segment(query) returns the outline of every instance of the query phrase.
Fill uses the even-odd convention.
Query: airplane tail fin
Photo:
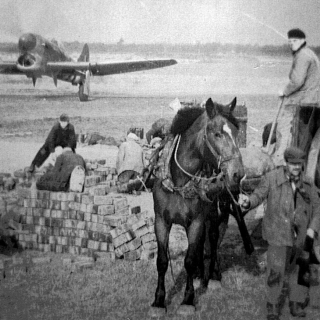
[[[89,60],[89,48],[87,44],[85,44],[83,48],[82,52],[77,61],[80,62],[88,62]]]

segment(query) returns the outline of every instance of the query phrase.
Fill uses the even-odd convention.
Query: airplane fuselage
[[[40,77],[43,75],[52,76],[51,70],[48,70],[47,65],[48,62],[61,62],[72,61],[72,59],[63,52],[59,45],[42,37],[42,36],[30,33],[28,33],[21,36],[18,43],[19,51],[20,55],[17,61],[17,69],[25,74],[29,77],[36,78]]]

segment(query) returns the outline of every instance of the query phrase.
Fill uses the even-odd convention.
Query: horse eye
[[[222,135],[221,134],[217,132],[216,134],[215,132],[215,137],[217,138],[221,138]]]

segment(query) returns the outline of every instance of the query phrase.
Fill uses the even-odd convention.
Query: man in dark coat
[[[289,303],[290,311],[293,316],[302,317],[306,316],[304,309],[308,295],[308,284],[300,281],[305,278],[300,276],[305,265],[309,266],[311,259],[306,254],[312,252],[314,239],[316,238],[320,228],[320,199],[313,183],[302,176],[302,170],[306,157],[306,153],[300,149],[293,147],[288,147],[284,153],[285,164],[266,174],[262,179],[260,184],[250,196],[241,195],[239,202],[242,208],[246,210],[253,209],[267,199],[267,205],[262,227],[263,237],[268,243],[267,260],[267,308],[269,320],[278,320],[281,310],[284,289],[289,287]]]
[[[57,146],[61,146],[63,148],[67,147],[71,148],[74,153],[76,146],[76,138],[74,126],[69,122],[69,118],[67,114],[62,114],[59,119],[59,121],[52,128],[44,144],[37,153],[28,170],[30,173],[34,173],[35,167],[41,167],[41,166],[49,156],[52,153],[54,153]]]
[[[53,169],[43,175],[36,184],[36,185],[39,190],[60,191],[69,191],[69,183],[70,177],[72,172],[76,166],[81,166],[85,171],[86,167],[85,162],[83,158],[78,154],[74,153],[70,148],[66,147],[68,148],[64,148],[63,153],[57,157],[55,164]]]

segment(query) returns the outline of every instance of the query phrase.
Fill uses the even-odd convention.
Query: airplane
[[[75,61],[65,53],[61,45],[55,40],[48,40],[38,34],[30,33],[26,33],[21,36],[18,41],[19,55],[17,61],[0,61],[0,73],[5,74],[23,74],[32,79],[33,85],[35,86],[37,78],[41,78],[43,75],[52,77],[56,87],[58,80],[69,82],[73,85],[79,85],[79,97],[80,101],[88,101],[90,90],[90,75],[101,76],[131,72],[165,67],[177,64],[177,60],[171,59],[148,60],[132,61],[106,62],[89,62],[89,46],[85,44],[79,58]]]

